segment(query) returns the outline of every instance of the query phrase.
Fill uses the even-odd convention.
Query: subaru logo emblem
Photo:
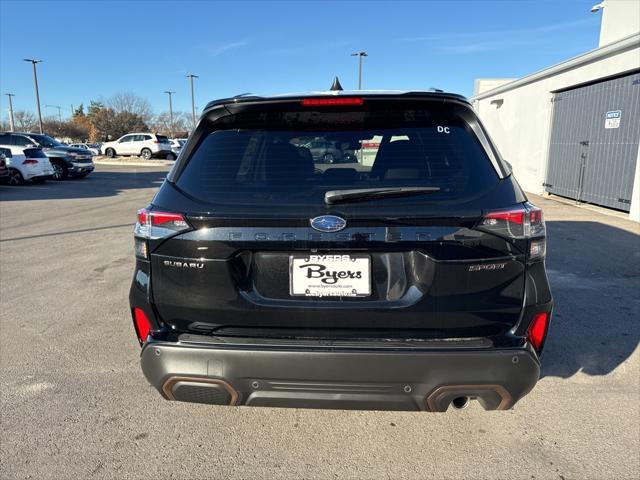
[[[346,220],[340,217],[331,215],[323,215],[311,219],[310,224],[313,229],[323,232],[336,232],[341,230],[346,227]]]

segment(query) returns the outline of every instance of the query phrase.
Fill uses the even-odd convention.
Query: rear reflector
[[[151,326],[150,322],[148,318],[142,309],[138,308],[134,308],[134,324],[137,336],[140,344],[144,344],[151,330]]]
[[[309,107],[322,106],[356,106],[363,105],[363,98],[357,97],[330,97],[328,98],[308,98],[302,99],[301,104],[303,106]]]
[[[547,330],[548,320],[549,316],[547,312],[542,312],[535,315],[528,330],[527,335],[528,338],[535,350],[539,351],[543,345]]]

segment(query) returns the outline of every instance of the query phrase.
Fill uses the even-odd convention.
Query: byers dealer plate
[[[290,295],[295,296],[322,297],[362,297],[371,295],[371,278],[370,269],[371,261],[369,255],[337,254],[322,255],[318,254],[290,255]]]

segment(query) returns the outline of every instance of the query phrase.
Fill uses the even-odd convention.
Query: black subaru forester
[[[545,227],[541,210],[530,204],[465,98],[443,92],[331,92],[269,97],[240,96],[209,103],[171,172],[149,206],[139,211],[135,232],[136,267],[129,297],[134,326],[142,347],[141,362],[145,376],[166,399],[224,405],[391,410],[443,411],[464,406],[477,399],[485,409],[508,409],[533,388],[539,376],[540,360],[553,305],[545,270]],[[308,146],[314,142],[337,146],[352,158],[349,163],[315,165]]]

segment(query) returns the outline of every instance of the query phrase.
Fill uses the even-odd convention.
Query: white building
[[[547,192],[629,212],[630,218],[640,222],[640,0],[606,0],[593,8],[602,13],[599,48],[518,79],[479,79],[475,81],[474,106],[505,159],[511,163],[518,180],[526,191],[539,194]]]

